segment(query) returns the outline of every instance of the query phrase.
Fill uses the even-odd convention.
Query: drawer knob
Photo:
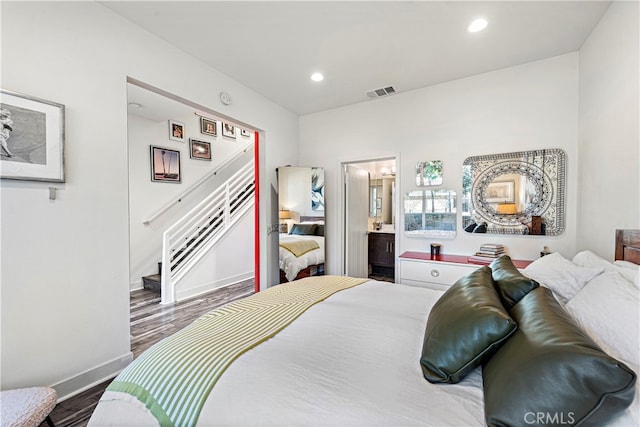
[[[434,269],[432,269],[430,273],[432,277],[438,277],[440,274],[438,270]]]

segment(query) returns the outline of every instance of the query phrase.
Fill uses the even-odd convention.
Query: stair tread
[[[146,279],[156,281],[160,281],[161,279],[161,275],[159,274],[156,274],[152,275],[144,276],[143,279]]]

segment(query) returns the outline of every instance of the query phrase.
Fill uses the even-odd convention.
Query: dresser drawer
[[[479,265],[449,264],[438,262],[415,261],[402,259],[400,263],[401,273],[400,271],[401,284],[404,280],[409,284],[418,284],[415,282],[432,283],[442,285],[449,286],[462,277],[479,267]]]

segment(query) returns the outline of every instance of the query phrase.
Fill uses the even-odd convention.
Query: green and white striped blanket
[[[152,346],[116,377],[106,390],[123,392],[133,395],[146,406],[162,426],[195,426],[200,412],[211,390],[229,365],[240,355],[277,334],[313,305],[342,290],[361,284],[367,280],[340,276],[316,276],[276,286],[238,301],[233,302],[207,313],[182,330]]]

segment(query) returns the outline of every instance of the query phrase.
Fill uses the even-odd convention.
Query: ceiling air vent
[[[372,99],[396,93],[396,90],[391,86],[389,86],[384,88],[376,89],[369,91],[364,92],[367,96],[367,97]]]

